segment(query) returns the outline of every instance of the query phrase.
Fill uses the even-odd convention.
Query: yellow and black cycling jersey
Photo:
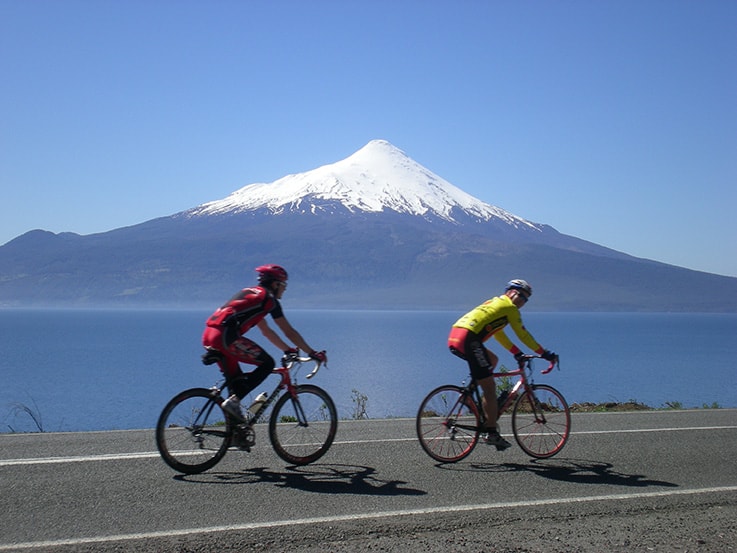
[[[488,300],[465,314],[452,325],[456,328],[464,328],[477,335],[484,341],[488,340],[492,335],[506,349],[514,354],[520,351],[502,330],[509,324],[519,339],[532,350],[540,353],[543,349],[526,329],[523,324],[519,310],[507,295],[502,295]]]

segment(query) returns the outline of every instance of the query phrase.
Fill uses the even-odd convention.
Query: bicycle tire
[[[296,465],[305,465],[313,462],[320,458],[329,450],[337,431],[337,411],[333,401],[326,391],[314,385],[298,385],[296,389],[296,399],[287,393],[277,400],[269,420],[269,436],[273,447],[278,456],[287,462]]]
[[[461,401],[464,394],[463,388],[453,385],[445,385],[432,390],[421,403],[416,418],[416,430],[419,441],[424,451],[432,458],[440,462],[451,463],[459,461],[469,455],[478,443],[480,420],[480,414],[476,405],[472,400],[470,396],[466,396],[466,401]]]
[[[164,408],[158,420],[156,428],[156,443],[161,456],[168,466],[179,472],[187,474],[196,474],[212,468],[222,459],[231,443],[232,431],[231,420],[214,399],[212,390],[203,388],[193,388],[177,394]]]
[[[515,402],[512,411],[512,427],[515,438],[519,446],[530,456],[536,458],[549,458],[559,453],[566,443],[570,435],[571,421],[569,406],[562,394],[552,387],[547,385],[531,385],[533,397],[527,392],[520,395]],[[534,397],[534,408],[532,401]]]

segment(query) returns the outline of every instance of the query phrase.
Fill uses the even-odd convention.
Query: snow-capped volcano
[[[288,175],[271,183],[258,183],[247,185],[223,199],[204,204],[189,211],[189,216],[235,213],[266,208],[273,213],[326,211],[326,205],[337,201],[350,212],[381,212],[387,210],[428,218],[438,218],[454,222],[459,211],[470,217],[484,221],[496,219],[516,227],[526,227],[531,230],[540,230],[539,226],[514,215],[502,209],[483,202],[466,193],[413,160],[401,150],[384,140],[373,140],[348,158],[304,173]]]
[[[191,306],[214,305],[253,280],[253,268],[265,263],[279,263],[289,268],[289,306],[311,309],[441,309],[457,311],[485,299],[511,278],[527,278],[535,284],[535,309],[559,311],[737,311],[737,279],[696,272],[644,260],[559,232],[548,225],[532,223],[472,197],[420,165],[386,141],[374,140],[345,160],[265,184],[248,185],[225,198],[167,216],[89,236],[33,230],[0,247],[0,306]],[[712,290],[708,300],[693,290]]]

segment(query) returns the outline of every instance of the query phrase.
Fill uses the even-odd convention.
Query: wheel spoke
[[[533,394],[526,393],[519,398],[514,405],[512,415],[512,424],[515,438],[522,449],[531,456],[538,458],[545,458],[553,456],[561,450],[567,441],[570,431],[570,412],[566,401],[558,391],[547,385],[532,385]]]
[[[230,423],[217,403],[213,401],[210,390],[197,388],[183,392],[170,401],[164,409],[157,424],[156,433],[157,446],[164,461],[175,470],[188,474],[199,473],[212,467],[225,455],[231,439]]]
[[[479,413],[473,402],[462,401],[463,397],[462,389],[456,386],[443,386],[431,392],[422,402],[416,418],[416,430],[422,448],[434,459],[441,462],[455,462],[467,456],[477,444],[478,438]]]
[[[325,454],[331,446],[337,430],[337,411],[331,398],[325,391],[315,386],[306,385],[297,387],[297,393],[295,399],[287,394],[283,396],[277,401],[269,423],[269,432],[273,447],[280,457],[290,463],[301,465],[313,462]]]

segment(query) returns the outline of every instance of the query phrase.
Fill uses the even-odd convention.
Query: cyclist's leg
[[[494,379],[489,377],[498,359],[493,353],[485,348],[482,340],[478,335],[463,328],[453,327],[449,335],[448,344],[451,353],[467,361],[472,376],[481,387],[483,392],[482,401],[482,407],[487,426],[495,429],[496,414],[496,402],[487,402],[486,397],[496,397],[496,391]]]
[[[478,378],[477,383],[483,390],[482,404],[486,417],[487,430],[488,434],[484,441],[488,444],[495,446],[498,451],[503,451],[512,445],[502,437],[497,424],[498,412],[496,389],[494,377],[488,375],[484,378]],[[493,364],[489,371],[492,371],[498,359],[493,353],[486,350],[489,355],[493,358]]]
[[[234,384],[243,374],[240,368],[238,361],[228,350],[227,342],[233,338],[228,338],[228,333],[224,332],[220,327],[213,327],[207,326],[204,332],[202,340],[204,347],[214,349],[223,355],[217,362],[219,368],[226,380],[226,384],[230,395],[237,395],[234,388]]]
[[[488,376],[484,378],[477,379],[477,383],[481,388],[483,392],[482,399],[482,404],[488,431],[496,431],[497,409],[496,401],[487,401],[487,398],[496,398],[496,388],[494,378]]]
[[[254,389],[270,375],[275,366],[275,361],[263,348],[251,340],[244,337],[239,337],[229,344],[225,352],[226,357],[225,366],[222,370],[227,379],[229,390],[241,399]],[[239,363],[243,363],[256,366],[252,371],[244,373],[241,369]]]
[[[479,336],[469,332],[466,340],[465,349],[471,373],[474,378],[483,391],[482,404],[488,429],[496,431],[497,412],[496,391],[495,381],[491,374],[498,361],[498,357],[484,346],[483,342]]]

